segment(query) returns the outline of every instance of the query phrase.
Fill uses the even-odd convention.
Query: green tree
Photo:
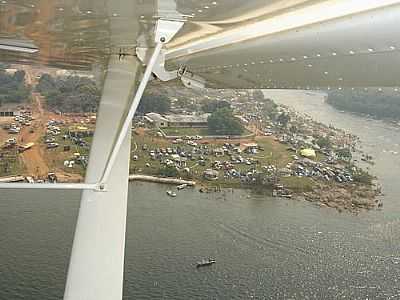
[[[15,72],[13,76],[15,81],[20,82],[24,82],[25,80],[25,71],[21,70],[19,70]]]
[[[254,90],[253,93],[253,98],[258,101],[264,101],[265,99],[263,92],[260,90]]]
[[[373,178],[371,175],[364,171],[358,170],[358,172],[354,174],[353,175],[353,180],[356,182],[368,185],[371,185],[372,183]]]
[[[337,154],[338,158],[346,161],[350,161],[352,158],[352,154],[350,150],[351,149],[345,148],[343,149],[338,149],[336,152],[336,156]]]
[[[315,145],[316,143],[319,147],[324,148],[329,148],[331,146],[331,142],[329,138],[325,137],[320,137],[315,140]]]
[[[289,114],[283,113],[282,113],[278,116],[277,121],[281,126],[286,127],[290,120],[290,118]]]
[[[97,111],[98,104],[100,100],[101,93],[95,82],[88,78],[76,76],[72,76],[65,78],[54,78],[48,74],[43,74],[39,80],[36,90],[46,97],[48,107],[53,110],[64,112],[93,112]]]
[[[161,176],[170,177],[177,177],[179,174],[179,172],[175,166],[163,166],[165,167],[161,167],[159,172]]]
[[[400,119],[400,95],[396,90],[381,88],[383,89],[374,88],[372,89],[345,89],[337,91],[332,91],[328,93],[327,103],[341,110],[342,110],[371,115],[379,118]]]
[[[171,104],[169,98],[165,96],[161,95],[153,95],[149,94],[151,95],[144,95],[141,100],[138,109],[139,112],[144,113],[154,112],[159,113],[164,113],[169,111],[170,109]]]
[[[299,131],[297,126],[293,125],[289,128],[289,131],[294,134],[298,132]]]
[[[211,114],[208,118],[208,130],[211,135],[241,135],[244,131],[244,129],[240,122],[234,117],[232,110],[227,108],[223,108],[218,110]]]
[[[219,109],[226,108],[230,108],[231,106],[229,102],[222,100],[208,100],[210,101],[206,101],[202,106],[202,110],[206,113],[212,113],[218,110]]]
[[[3,103],[21,103],[28,100],[30,93],[30,89],[25,83],[25,71],[18,71],[11,75],[1,70],[0,75],[0,98]]]

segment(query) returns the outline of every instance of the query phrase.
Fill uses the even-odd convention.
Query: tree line
[[[48,74],[43,74],[40,78],[36,90],[42,94],[47,99],[47,105],[50,110],[62,112],[72,112],[76,113],[89,112],[96,112],[97,110],[101,95],[101,92],[94,81],[88,78],[76,76],[70,76],[65,78],[59,77],[53,77]]]
[[[36,90],[46,97],[48,108],[55,111],[66,112],[96,112],[101,94],[101,92],[93,80],[84,77],[70,76],[65,78],[53,77],[48,74],[43,74],[39,80]],[[212,100],[214,101],[206,101],[202,107],[203,112],[212,113],[208,119],[208,130],[211,135],[239,135],[243,133],[244,129],[240,122],[235,118],[229,102]],[[138,108],[138,112],[144,114],[151,112],[162,113],[166,113],[170,111],[171,104],[169,98],[164,95],[157,95],[150,93],[146,93],[142,98]]]
[[[10,73],[5,72],[6,65],[0,65],[0,105],[10,103],[16,104],[20,104],[25,102],[29,99],[30,95],[30,87],[25,84],[25,72],[21,70],[17,71],[13,74],[8,74]]]
[[[361,89],[355,90],[349,89],[345,89],[334,91],[328,93],[327,103],[328,103],[338,109],[358,113],[367,114],[382,119],[400,119],[400,94],[392,89],[379,89]]]

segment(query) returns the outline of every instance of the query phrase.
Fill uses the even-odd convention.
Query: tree
[[[299,131],[297,126],[296,125],[292,125],[289,129],[290,132],[294,134],[295,134]]]
[[[15,72],[13,76],[15,81],[20,82],[24,82],[25,78],[25,71],[21,70],[19,70]]]
[[[353,174],[353,178],[354,182],[363,183],[361,184],[371,185],[373,180],[373,176],[372,176],[366,172],[361,170],[358,170],[358,172]]]
[[[231,106],[229,102],[222,100],[208,100],[210,101],[206,101],[202,106],[202,110],[206,113],[212,113],[218,110],[219,109],[226,108],[230,108]]]
[[[329,148],[331,146],[331,142],[329,138],[325,137],[320,137],[315,140],[315,145],[316,143],[319,147],[324,148]]]
[[[400,95],[396,90],[390,89],[376,89],[363,89],[357,90],[349,89],[345,89],[337,91],[332,91],[328,93],[327,103],[341,110],[349,111],[359,113],[372,115],[379,118],[400,119]]]
[[[151,112],[162,113],[168,112],[170,109],[171,104],[169,98],[165,96],[161,95],[155,95],[149,94],[151,95],[144,95],[141,100],[138,109],[138,111],[144,114],[147,113]]]
[[[25,101],[29,98],[30,92],[30,88],[25,85],[25,71],[17,71],[12,75],[2,71],[0,74],[0,98],[2,103],[21,103]]]
[[[208,118],[208,130],[211,135],[241,135],[244,131],[244,129],[240,122],[234,117],[232,110],[227,108],[223,108],[218,110],[211,114]]]
[[[72,76],[65,78],[54,78],[48,74],[43,74],[40,79],[36,89],[46,98],[48,107],[53,110],[64,112],[96,112],[100,98],[100,91],[95,82],[88,78],[76,76]]]
[[[10,65],[5,63],[0,62],[0,72],[1,72],[5,69],[10,68]]]
[[[352,154],[350,150],[351,149],[345,148],[341,149],[338,149],[336,152],[336,156],[337,154],[338,158],[346,161],[350,161],[352,158]]]
[[[165,166],[160,168],[159,172],[161,176],[170,177],[176,177],[180,174],[175,166]]]
[[[254,90],[253,93],[253,98],[258,101],[264,101],[265,99],[263,92],[260,90]]]
[[[288,114],[284,113],[283,113],[278,116],[277,121],[281,126],[286,127],[288,123],[290,120],[290,116]]]

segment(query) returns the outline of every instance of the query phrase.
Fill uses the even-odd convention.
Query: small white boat
[[[209,259],[204,259],[201,261],[197,262],[196,266],[197,268],[205,266],[208,266],[213,264],[216,263],[216,260],[212,258],[207,258]]]
[[[180,184],[182,185],[178,185],[177,188],[179,190],[181,190],[187,187],[189,185],[187,184]]]
[[[174,192],[169,190],[166,192],[168,196],[172,197],[176,197],[178,195]]]

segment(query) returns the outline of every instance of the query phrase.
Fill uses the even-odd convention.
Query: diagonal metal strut
[[[127,115],[126,116],[119,133],[109,158],[107,163],[103,174],[99,182],[99,186],[100,190],[104,190],[108,181],[113,166],[118,155],[125,137],[128,133],[130,134],[131,123],[144,92],[148,82],[151,76],[153,68],[157,60],[163,46],[163,43],[161,42],[157,43],[151,58],[148,64],[142,79],[133,100]]]

